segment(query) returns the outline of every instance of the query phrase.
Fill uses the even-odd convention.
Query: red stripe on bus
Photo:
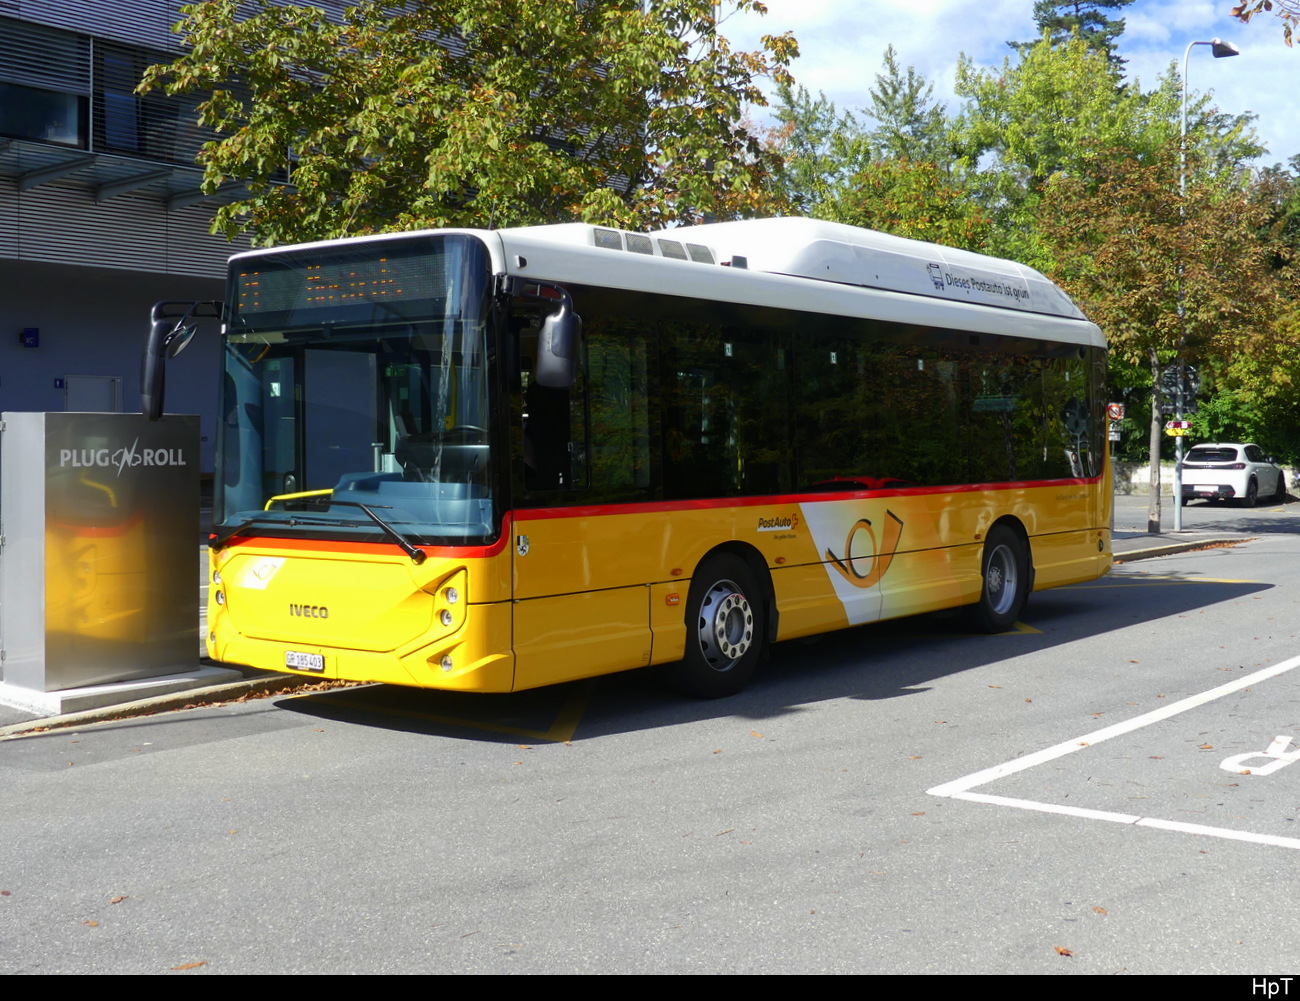
[[[373,542],[354,542],[324,539],[289,538],[254,535],[245,537],[239,536],[229,540],[223,548],[234,548],[245,546],[261,548],[299,550],[325,554],[336,553],[373,555],[380,552],[392,552],[395,544],[389,540]],[[504,519],[500,536],[496,542],[487,546],[416,546],[429,557],[460,559],[493,557],[503,551],[510,536],[511,517],[508,513]]]

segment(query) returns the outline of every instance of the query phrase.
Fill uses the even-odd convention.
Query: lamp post
[[[1180,226],[1184,218],[1187,175],[1187,141],[1188,69],[1190,53],[1196,45],[1210,46],[1215,59],[1240,55],[1240,51],[1232,44],[1216,38],[1209,41],[1193,41],[1186,46],[1183,60],[1180,133],[1179,208]],[[1181,421],[1184,415],[1185,359],[1185,328],[1182,324],[1184,314],[1183,299],[1182,269],[1180,264],[1177,310],[1180,322],[1179,342],[1176,362],[1175,397],[1175,420]],[[1175,468],[1173,485],[1174,531],[1182,531],[1182,476],[1183,438],[1179,434],[1175,439]]]

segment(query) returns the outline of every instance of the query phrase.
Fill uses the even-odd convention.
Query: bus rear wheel
[[[761,655],[765,636],[764,603],[753,574],[741,558],[728,554],[721,554],[708,559],[698,567],[689,590],[686,613],[687,634],[685,656],[669,672],[670,681],[677,690],[694,697],[715,698],[736,694],[751,680]]]
[[[982,574],[983,584],[979,601],[972,608],[972,615],[975,625],[984,632],[997,633],[1006,631],[1012,627],[1020,615],[1028,595],[1029,577],[1027,551],[1019,535],[1005,526],[997,526],[989,534],[985,544],[982,559]]]

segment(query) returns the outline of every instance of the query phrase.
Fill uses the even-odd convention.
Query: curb
[[[1181,542],[1164,544],[1112,554],[1112,564],[1118,564],[1153,558],[1217,546],[1251,541],[1253,537],[1247,536],[1203,538]]]
[[[295,690],[306,685],[318,683],[318,679],[284,674],[270,674],[263,676],[230,683],[163,695],[126,703],[57,716],[35,718],[31,720],[0,727],[0,740],[8,739],[51,730],[142,716],[184,708],[189,705],[199,703],[210,704],[230,701],[249,694],[272,695]]]

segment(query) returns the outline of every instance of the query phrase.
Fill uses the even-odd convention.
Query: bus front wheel
[[[983,632],[994,633],[1008,631],[1017,620],[1027,599],[1029,582],[1028,561],[1025,545],[1019,535],[1005,526],[997,526],[989,534],[985,544],[982,559],[982,587],[980,599],[972,609],[974,622]]]
[[[695,697],[716,698],[734,694],[742,690],[752,677],[761,655],[765,636],[764,603],[753,574],[741,558],[729,554],[718,554],[698,566],[689,591],[686,614],[687,635],[685,657],[670,670],[670,680],[679,691]]]

